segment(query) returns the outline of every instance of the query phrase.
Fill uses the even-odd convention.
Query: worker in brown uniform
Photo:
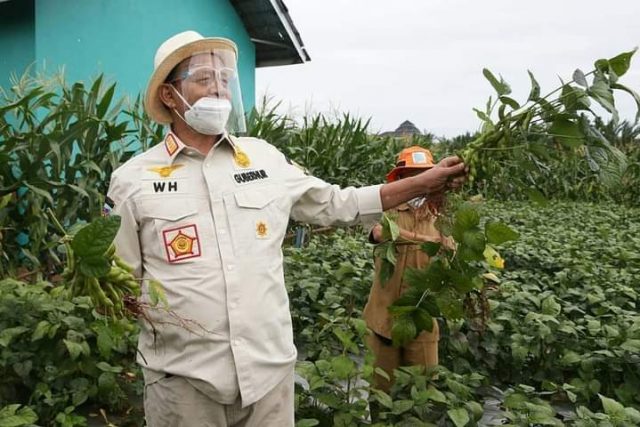
[[[375,367],[381,368],[389,375],[390,381],[380,375],[375,373],[375,386],[387,392],[393,383],[393,370],[401,366],[420,365],[428,367],[438,365],[438,351],[439,331],[438,324],[434,319],[432,331],[423,331],[412,341],[401,347],[392,346],[391,332],[393,321],[388,309],[405,291],[408,287],[403,278],[406,269],[411,268],[421,269],[430,262],[430,257],[419,248],[423,242],[437,242],[452,247],[454,241],[442,235],[435,225],[438,212],[444,200],[444,194],[415,198],[393,209],[386,211],[400,227],[400,233],[396,265],[392,276],[387,282],[381,283],[380,275],[381,259],[376,259],[374,281],[364,313],[364,317],[371,332],[368,338],[368,343],[375,356]],[[387,182],[394,182],[420,173],[435,166],[432,154],[425,148],[415,146],[403,149],[397,159],[396,167],[387,175]],[[383,241],[382,226],[378,224],[372,228],[371,237],[372,242],[379,243]]]

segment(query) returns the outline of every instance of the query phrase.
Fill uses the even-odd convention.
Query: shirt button
[[[238,346],[242,344],[242,339],[240,338],[236,338],[234,341],[234,345]]]
[[[234,270],[234,266],[233,264],[229,264],[227,267],[227,268],[229,271],[233,271]]]
[[[235,302],[230,302],[229,306],[230,306],[231,309],[235,309],[237,307],[237,303]]]
[[[220,235],[224,235],[226,234],[226,230],[225,229],[221,229],[220,231],[219,229],[219,233]]]

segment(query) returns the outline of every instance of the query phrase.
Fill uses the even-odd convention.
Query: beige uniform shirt
[[[192,379],[194,385],[221,403],[232,404],[240,392],[243,407],[257,401],[276,385],[292,369],[297,354],[294,346],[288,296],[284,285],[282,245],[289,218],[322,225],[378,221],[381,213],[380,186],[341,189],[306,174],[288,161],[276,148],[260,139],[225,137],[205,156],[183,144],[176,135],[169,133],[163,142],[125,163],[113,173],[108,196],[115,204],[113,213],[122,216],[122,225],[115,241],[119,255],[135,268],[136,274],[146,279],[155,278],[162,283],[169,305],[169,311],[159,308],[147,310],[151,323],[142,319],[138,361],[145,368],[145,379],[148,384],[167,373]],[[143,302],[149,299],[146,282],[143,286]]]

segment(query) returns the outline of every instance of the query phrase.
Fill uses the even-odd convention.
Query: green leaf
[[[576,69],[573,74],[573,81],[581,86],[586,87],[584,88],[588,87],[588,82],[584,73],[580,69]]]
[[[376,389],[373,390],[373,391],[375,399],[382,405],[388,409],[392,409],[393,407],[393,401],[391,397],[386,393],[383,391]]]
[[[0,333],[0,346],[4,347],[8,347],[12,340],[16,337],[24,333],[29,331],[29,328],[21,326],[16,327],[8,328],[2,330]]]
[[[36,341],[42,339],[49,331],[51,327],[51,323],[45,320],[41,320],[37,325],[32,335],[31,342]]]
[[[484,258],[483,254],[486,246],[486,239],[484,234],[478,227],[471,229],[464,232],[462,241],[458,251],[459,255],[462,259],[470,261],[475,260],[481,260]]]
[[[165,294],[164,289],[162,285],[159,281],[153,279],[148,281],[148,286],[150,301],[152,306],[157,306],[160,301],[166,310],[169,308],[168,301]]]
[[[627,339],[625,342],[620,345],[620,348],[629,352],[634,353],[640,353],[640,339]]]
[[[623,76],[629,70],[631,63],[631,59],[638,49],[638,47],[629,52],[625,52],[614,57],[608,60],[611,69],[618,77]]]
[[[510,241],[516,240],[519,238],[519,234],[515,231],[505,224],[501,222],[487,222],[485,226],[485,233],[487,240],[490,244],[499,245],[505,242]]]
[[[96,113],[99,118],[104,118],[104,117],[113,98],[115,91],[116,84],[114,82],[107,90],[103,96],[100,102],[97,106]]]
[[[458,208],[454,215],[453,235],[454,239],[459,242],[463,240],[463,236],[465,231],[479,225],[480,221],[480,216],[476,208],[469,203],[465,203]]]
[[[0,411],[0,427],[16,427],[32,425],[38,420],[38,416],[30,407],[26,406],[20,408],[21,404],[13,404],[3,407]]]
[[[456,427],[462,427],[466,425],[470,422],[470,418],[468,413],[466,409],[462,408],[457,408],[455,409],[451,409],[447,411],[447,414],[452,421]]]
[[[71,243],[72,248],[77,256],[82,257],[92,258],[104,255],[107,250],[112,243],[119,229],[121,220],[119,216],[115,215],[98,218],[81,229],[74,237]]]
[[[442,245],[441,243],[437,242],[424,242],[420,247],[422,251],[426,253],[429,257],[434,257],[439,251]]]
[[[490,83],[499,96],[511,94],[511,90],[508,84],[500,76],[500,80],[497,79],[490,70],[483,68],[483,74]]]
[[[42,189],[28,183],[24,182],[23,184],[30,190],[37,195],[44,198],[52,205],[54,204],[52,196],[46,191]]]
[[[615,83],[611,85],[611,89],[615,89],[624,91],[631,95],[634,100],[636,104],[636,115],[635,120],[636,122],[640,121],[640,95],[632,89],[624,85],[617,83]]]
[[[413,314],[413,319],[416,326],[417,331],[418,335],[421,331],[427,331],[431,332],[433,329],[433,318],[425,309],[421,308],[417,308]]]
[[[344,380],[348,378],[353,374],[355,367],[355,362],[345,355],[341,355],[331,359],[331,366],[337,378]]]
[[[392,263],[388,261],[383,259],[381,261],[381,265],[379,275],[380,284],[384,289],[384,285],[390,280],[394,273],[395,267]]]
[[[565,107],[568,112],[575,112],[579,110],[589,110],[591,104],[586,91],[582,89],[568,85],[564,85],[562,90],[561,99],[560,97],[562,103]]]
[[[70,340],[64,339],[64,343],[70,355],[72,360],[74,360],[78,358],[84,351],[84,347],[79,343]]]
[[[393,402],[392,413],[396,415],[399,415],[408,411],[413,408],[414,404],[415,403],[411,400],[398,400]]]
[[[382,231],[382,235],[384,240],[388,240],[395,241],[399,236],[400,230],[399,232],[399,227],[396,222],[392,219],[386,214],[383,214],[382,223],[383,230]]]
[[[540,97],[540,86],[536,79],[531,71],[528,71],[529,76],[531,81],[531,88],[530,93],[528,97],[528,101],[536,101],[541,98]]]
[[[615,102],[613,94],[611,89],[608,83],[604,79],[600,77],[596,77],[594,82],[592,86],[587,90],[587,93],[606,110],[617,118],[617,111],[615,107]]]
[[[405,345],[411,341],[415,338],[417,333],[416,326],[412,319],[407,316],[402,316],[394,319],[391,334],[394,347],[400,347]]]
[[[600,394],[598,394],[602,404],[604,410],[606,414],[610,416],[617,417],[624,416],[625,412],[624,411],[624,406],[620,403],[612,399],[606,397]]]
[[[82,274],[88,277],[94,277],[99,278],[103,277],[110,271],[111,267],[111,263],[104,256],[100,255],[101,256],[86,257],[82,257],[78,264],[78,268]]]
[[[96,367],[100,370],[104,372],[118,373],[122,373],[123,368],[118,366],[112,366],[109,364],[103,361],[96,363]]]
[[[560,314],[561,310],[561,305],[556,302],[554,297],[551,296],[543,300],[542,305],[542,313],[547,315],[556,316]]]
[[[295,427],[313,427],[318,425],[321,423],[316,419],[310,419],[304,418],[306,419],[301,419],[296,422]]]
[[[530,200],[530,201],[539,206],[544,206],[548,205],[548,201],[547,199],[542,192],[535,188],[529,188],[525,190],[525,192]]]
[[[106,359],[110,357],[114,343],[108,329],[104,328],[98,332],[97,341],[98,349],[102,357]]]
[[[549,129],[549,133],[553,135],[558,142],[570,148],[578,147],[584,144],[584,139],[585,137],[578,123],[562,117],[557,117]]]
[[[447,403],[447,399],[445,395],[445,394],[438,390],[433,386],[430,385],[427,389],[426,392],[426,396],[429,400],[440,403]]]

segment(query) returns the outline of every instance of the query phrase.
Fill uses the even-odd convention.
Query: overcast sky
[[[556,87],[560,76],[568,80],[576,67],[589,71],[595,59],[612,56],[640,45],[640,0],[538,0],[534,1],[492,0],[284,0],[312,60],[306,64],[257,69],[256,92],[258,102],[265,94],[284,103],[285,112],[299,117],[310,112],[350,112],[364,118],[371,118],[373,131],[393,130],[404,120],[410,120],[419,128],[439,135],[452,136],[477,129],[479,122],[471,108],[483,106],[493,91],[482,75],[483,66],[502,76],[512,87],[516,100],[524,101],[530,89],[527,68],[533,72],[545,93]],[[629,74],[625,75],[622,82],[640,92],[640,52]],[[624,117],[633,118],[633,101],[620,93],[618,105]]]

